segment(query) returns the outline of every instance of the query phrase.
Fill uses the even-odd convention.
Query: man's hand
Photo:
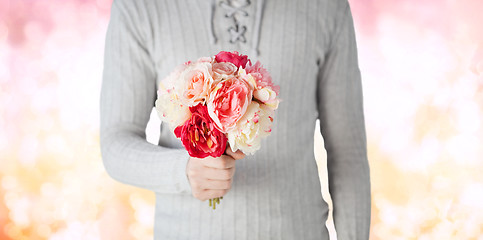
[[[186,172],[192,189],[192,193],[194,197],[202,201],[224,196],[230,189],[235,171],[235,161],[243,158],[246,156],[239,150],[236,152],[232,152],[228,146],[226,152],[218,158],[208,157],[202,159],[198,158],[190,157],[187,165]]]

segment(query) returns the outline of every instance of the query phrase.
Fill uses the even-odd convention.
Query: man
[[[154,235],[157,239],[329,239],[325,224],[328,208],[321,195],[319,178],[313,150],[313,132],[316,119],[320,119],[320,125],[328,157],[329,189],[334,203],[334,220],[339,239],[368,239],[370,218],[370,188],[362,98],[362,90],[352,18],[347,0],[311,0],[297,1],[287,0],[215,1],[173,0],[114,0],[106,42],[104,73],[101,97],[101,149],[106,170],[114,178],[124,183],[152,190],[156,193],[156,205]],[[145,140],[145,128],[154,104],[158,82],[170,73],[178,64],[204,56],[212,56],[222,50],[248,54],[252,60],[260,60],[270,72],[275,84],[280,85],[282,102],[277,110],[272,133],[262,144],[261,148],[253,157],[229,151],[218,159],[198,159],[190,157],[168,127],[163,125],[158,147]],[[204,199],[225,196],[214,212]]]

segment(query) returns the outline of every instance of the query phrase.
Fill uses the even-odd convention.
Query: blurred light
[[[481,164],[481,157],[477,156],[480,154],[479,149],[481,145],[481,140],[482,139],[470,134],[459,134],[449,139],[446,143],[446,148],[453,159],[455,163],[462,164]]]
[[[18,184],[16,177],[7,175],[4,175],[1,182],[2,183],[2,187],[6,190],[9,190],[17,188]]]
[[[454,105],[457,106],[456,112],[457,110],[458,130],[462,133],[476,133],[480,128],[481,121],[480,116],[481,114],[479,110],[479,106],[475,102],[470,100],[461,101]]]
[[[1,20],[0,21],[0,44],[2,44],[3,45],[8,37],[8,32],[9,34],[8,28],[5,22]]]
[[[31,223],[30,214],[31,208],[31,204],[30,200],[26,197],[22,197],[13,202],[11,207],[10,210],[10,218],[15,225],[23,228],[28,227]]]
[[[26,135],[23,139],[20,145],[19,152],[18,154],[20,163],[21,163],[25,166],[33,166],[36,162],[36,160],[38,152],[38,141],[36,137],[31,135]]]
[[[465,186],[460,197],[460,199],[461,203],[475,211],[479,211],[479,212],[483,211],[483,184],[479,183],[472,183],[471,185]],[[480,224],[483,224],[483,222],[480,222]]]

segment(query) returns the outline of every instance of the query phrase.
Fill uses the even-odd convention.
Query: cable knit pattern
[[[243,9],[249,16],[239,18],[246,30],[244,34],[246,41],[230,43],[231,35],[227,31],[233,24],[225,18],[226,11],[220,11],[219,1],[169,0],[114,0],[106,41],[104,69],[101,97],[101,150],[106,171],[117,181],[155,191],[156,198],[154,237],[160,239],[329,239],[325,223],[329,210],[321,195],[321,188],[313,150],[313,134],[315,121],[319,117],[328,157],[329,186],[334,205],[334,219],[339,239],[367,239],[369,234],[370,212],[370,189],[363,110],[361,79],[357,61],[357,52],[350,8],[346,0],[264,0],[262,5],[255,0]],[[272,134],[262,142],[262,148],[255,154],[237,162],[232,188],[214,212],[206,203],[191,197],[191,189],[185,173],[188,154],[166,126],[161,125],[161,135],[158,146],[148,143],[145,138],[145,128],[154,105],[158,83],[179,64],[203,56],[212,56],[222,50],[248,54],[256,48],[258,55],[248,55],[253,61],[260,60],[270,72],[276,85],[280,85],[282,102],[276,114]]]

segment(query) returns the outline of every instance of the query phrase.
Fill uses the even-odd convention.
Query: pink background
[[[360,67],[362,72],[369,156],[372,182],[372,214],[371,239],[483,239],[483,90],[483,0],[350,0],[357,34]],[[99,101],[104,39],[109,16],[111,0],[44,1],[26,0],[0,0],[0,239],[152,239],[154,197],[151,192],[117,183],[105,173],[100,156],[98,135]],[[156,125],[160,120],[153,119],[148,128],[148,137],[151,142],[156,138]],[[324,164],[324,154],[319,151],[319,163]],[[325,179],[325,171],[321,171],[321,178]]]

